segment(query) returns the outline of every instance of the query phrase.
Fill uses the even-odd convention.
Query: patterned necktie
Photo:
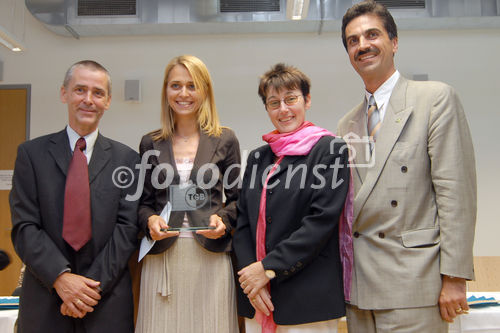
[[[375,143],[378,135],[379,128],[381,127],[380,114],[374,99],[373,95],[371,96],[370,96],[368,112],[368,133],[371,138],[372,136]]]
[[[374,144],[377,138],[379,129],[381,125],[380,114],[375,101],[373,95],[371,95],[369,101],[368,116],[368,120],[367,124],[368,132],[370,139],[370,154],[373,152]]]
[[[84,138],[79,138],[76,143],[72,159],[68,171],[66,180],[64,206],[63,229],[63,239],[76,251],[80,250],[91,238],[91,217],[90,192],[87,159],[83,152],[86,147],[86,143]]]

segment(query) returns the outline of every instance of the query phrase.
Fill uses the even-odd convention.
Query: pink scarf
[[[264,260],[266,254],[265,245],[266,227],[265,216],[267,185],[270,178],[277,168],[279,164],[285,156],[307,155],[322,136],[334,136],[334,134],[307,121],[305,121],[302,125],[293,132],[285,133],[280,133],[276,130],[264,135],[263,140],[269,143],[271,149],[275,155],[279,157],[271,169],[264,183],[260,202],[256,236],[256,256],[258,261]],[[341,260],[344,268],[344,290],[346,299],[350,299],[350,287],[352,263],[352,245],[351,230],[353,213],[352,208],[353,191],[351,178],[348,194],[340,220],[341,222],[339,227]],[[255,317],[257,321],[262,327],[262,333],[274,333],[276,330],[276,325],[274,321],[272,311],[268,317],[260,311],[256,311]],[[270,283],[266,287],[270,292]]]

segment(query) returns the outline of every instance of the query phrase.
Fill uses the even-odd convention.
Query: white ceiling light
[[[309,0],[287,0],[287,13],[286,15],[288,19],[295,20],[299,20],[303,19],[308,16],[307,15],[309,6]]]
[[[0,25],[0,43],[11,50],[11,51],[18,52],[25,50],[25,46],[20,42],[10,33],[5,28]]]

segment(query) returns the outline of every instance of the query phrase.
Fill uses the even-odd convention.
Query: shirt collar
[[[86,148],[84,151],[87,155],[91,155],[92,152],[98,135],[98,129],[96,129],[96,130],[89,134],[83,137],[85,139],[86,143]],[[68,125],[66,128],[67,133],[69,140],[71,151],[73,151],[77,141],[81,136],[74,130]]]
[[[378,110],[384,109],[387,104],[389,100],[393,90],[397,82],[400,77],[400,73],[396,70],[373,94]],[[365,96],[367,104],[372,94],[365,90]]]

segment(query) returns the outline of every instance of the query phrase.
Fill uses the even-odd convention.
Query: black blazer
[[[202,174],[205,183],[209,183],[213,176],[216,181],[215,185],[209,188],[209,203],[198,209],[187,211],[187,217],[192,225],[199,224],[201,219],[207,226],[210,215],[216,214],[221,217],[226,226],[226,234],[220,238],[215,240],[193,233],[196,240],[206,249],[215,252],[222,252],[231,250],[231,230],[236,220],[236,202],[239,191],[238,185],[241,163],[239,144],[234,132],[225,127],[220,137],[209,136],[202,131],[200,135],[200,140],[191,173],[189,179],[197,185],[197,175]],[[140,145],[140,153],[141,157],[150,150],[159,150],[159,156],[152,154],[148,159],[148,163],[152,166],[145,171],[144,188],[139,207],[139,222],[145,234],[149,237],[149,230],[147,224],[148,218],[152,215],[159,215],[169,199],[169,193],[168,188],[155,188],[152,181],[155,168],[160,164],[165,163],[172,167],[174,175],[167,175],[167,168],[163,169],[154,180],[163,185],[170,177],[172,185],[178,185],[180,180],[173,153],[171,139],[155,141],[152,140],[151,133],[142,137]],[[166,250],[176,241],[177,237],[158,240],[148,254],[157,254]],[[185,211],[171,211],[169,226],[176,227],[181,226]],[[211,162],[217,167],[218,175],[209,171],[199,173],[199,169]],[[225,205],[223,203],[223,190],[226,197]],[[224,187],[224,180],[230,187]]]
[[[10,202],[13,226],[12,239],[16,251],[26,266],[20,299],[19,322],[19,332],[72,332],[74,325],[83,325],[87,332],[133,332],[133,302],[130,275],[127,267],[128,259],[137,246],[137,201],[126,200],[126,195],[136,193],[135,185],[125,188],[115,186],[112,177],[116,169],[126,167],[134,171],[139,160],[137,152],[122,144],[99,135],[96,141],[89,165],[89,173],[92,219],[92,239],[77,253],[62,239],[62,227],[66,173],[72,156],[67,133],[63,131],[44,136],[23,143],[19,146],[14,172]],[[52,286],[59,274],[68,267],[73,272],[101,282],[102,298],[92,313],[88,313],[82,320],[60,315],[61,300]]]
[[[307,156],[285,156],[278,169],[270,179],[266,197],[266,256],[262,261],[264,268],[275,270],[276,278],[270,281],[271,299],[275,308],[273,316],[276,323],[282,325],[294,325],[338,318],[345,314],[341,264],[339,250],[338,224],[348,190],[349,177],[347,149],[340,150],[345,141],[328,136],[320,139]],[[237,266],[239,270],[256,261],[256,232],[260,201],[263,184],[275,157],[269,146],[265,145],[253,151],[249,155],[239,200],[237,225],[233,240],[233,245],[237,260]],[[254,311],[242,289],[238,286],[238,311],[241,316],[253,318]],[[333,167],[338,160],[338,168]]]

